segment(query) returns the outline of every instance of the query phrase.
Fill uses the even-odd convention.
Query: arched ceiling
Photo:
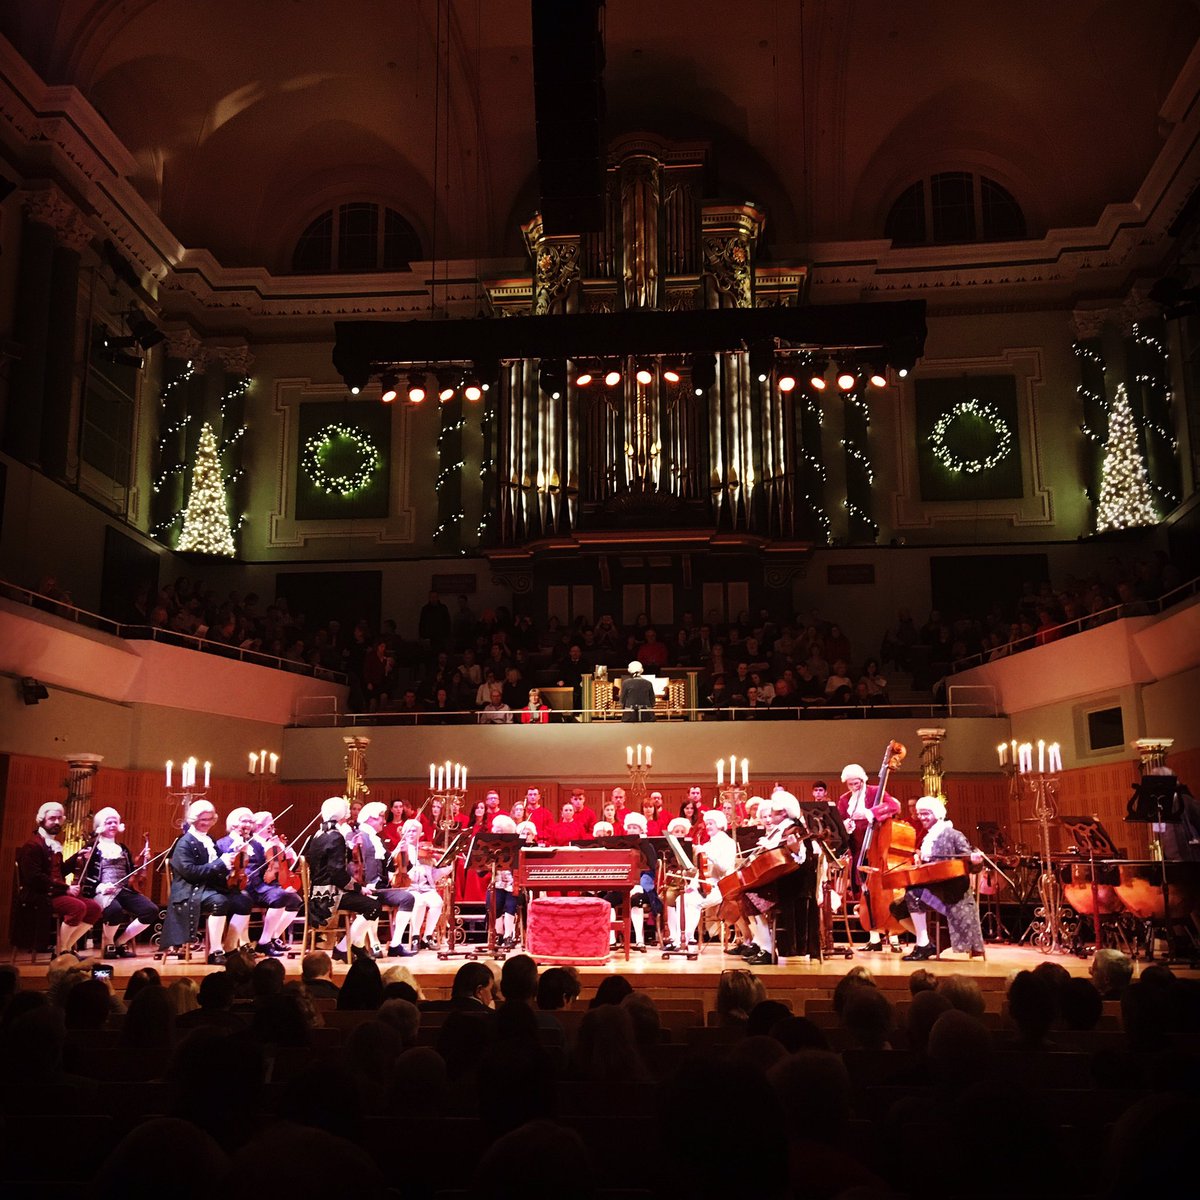
[[[641,129],[714,143],[714,187],[722,196],[755,199],[769,208],[768,242],[800,252],[807,241],[878,238],[886,206],[907,181],[931,170],[987,165],[1025,206],[1039,229],[1093,223],[1107,203],[1132,199],[1163,141],[1158,110],[1200,33],[1200,13],[1188,0],[1011,0],[1000,6],[933,0],[904,5],[875,0],[688,0],[608,0],[605,12],[609,133]],[[48,82],[73,84],[98,108],[139,164],[135,183],[184,245],[207,248],[226,265],[282,267],[286,237],[327,193],[376,195],[404,211],[429,243],[437,217],[439,255],[484,257],[513,247],[512,218],[536,169],[529,0],[235,0],[10,0],[0,15],[0,28]]]

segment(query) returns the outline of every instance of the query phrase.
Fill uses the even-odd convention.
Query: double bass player
[[[847,764],[841,774],[841,780],[848,789],[838,797],[837,808],[851,840],[852,864],[858,861],[869,826],[891,819],[901,812],[900,802],[885,792],[880,796],[878,785],[868,784],[866,771],[860,764]],[[883,947],[880,929],[870,929],[868,933],[868,942],[865,948],[867,952],[880,952]],[[847,901],[851,903],[858,898],[861,890],[861,882],[851,870]]]

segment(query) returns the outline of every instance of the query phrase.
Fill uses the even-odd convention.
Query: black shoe
[[[273,941],[266,943],[260,943],[256,946],[255,953],[261,956],[267,956],[277,958],[284,956],[285,951],[281,949]]]
[[[646,945],[642,942],[634,942],[631,946],[631,950],[641,953],[646,953]]]
[[[387,946],[386,958],[397,958],[412,957],[414,953],[403,944],[396,944]]]
[[[347,953],[334,947],[330,952],[332,960],[336,962],[343,963],[347,963]]]
[[[664,953],[672,953],[678,951],[679,948],[674,941],[669,940],[664,942],[661,948]]]
[[[109,944],[105,946],[103,953],[103,958],[107,960],[114,960],[122,956],[119,952],[119,948],[114,944]]]
[[[907,954],[902,957],[902,961],[908,962],[911,961],[924,961],[936,958],[937,954],[935,947],[931,943],[924,946],[917,945]]]
[[[217,966],[225,966],[226,962],[226,954],[222,951],[215,951],[207,955],[207,964]]]
[[[762,952],[756,943],[748,943],[735,950],[736,954],[745,959],[753,958]]]
[[[860,952],[869,953],[880,953],[885,949],[882,941],[874,942],[870,941],[859,948]]]
[[[755,954],[745,959],[747,966],[777,965],[776,956],[763,950],[758,950]]]

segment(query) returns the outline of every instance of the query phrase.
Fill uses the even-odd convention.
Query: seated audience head
[[[160,974],[154,967],[143,967],[134,971],[127,981],[124,998],[127,1005],[144,987],[162,987],[162,979]]]
[[[927,1055],[935,1082],[953,1088],[964,1088],[989,1074],[992,1058],[992,1035],[979,1019],[954,1009],[950,1009],[937,1018],[929,1033]]]
[[[569,1007],[580,994],[581,986],[578,971],[573,967],[554,966],[542,971],[538,979],[537,1006],[540,1010],[554,1011]]]
[[[175,1016],[170,999],[163,987],[146,987],[141,990],[129,1004],[121,1028],[120,1041],[123,1046],[142,1048],[169,1048],[174,1042]]]
[[[832,1000],[835,1013],[841,1016],[848,996],[857,988],[864,987],[875,988],[876,984],[870,971],[866,967],[855,966],[840,979],[834,990]]]
[[[714,1011],[726,1022],[748,1020],[750,1011],[759,1003],[767,998],[765,985],[753,972],[743,968],[723,970],[719,978]]]
[[[860,987],[850,989],[840,1015],[842,1027],[857,1047],[870,1050],[879,1050],[886,1048],[891,1033],[893,1018],[892,1004],[877,987]]]
[[[1034,971],[1022,970],[1013,978],[1008,988],[1007,999],[1009,1017],[1017,1027],[1023,1041],[1030,1045],[1040,1044],[1055,1021],[1058,1008],[1054,983],[1044,975],[1039,975]]]
[[[785,1126],[796,1139],[813,1141],[830,1146],[836,1145],[852,1115],[852,1098],[850,1078],[840,1056],[827,1050],[802,1049],[770,1068],[768,1078],[777,1095]]]
[[[952,1007],[982,1019],[986,1006],[985,1000],[978,981],[968,976],[958,975],[950,975],[938,980],[937,989],[949,1002]]]
[[[344,1011],[365,1011],[378,1009],[383,1000],[383,984],[377,963],[371,958],[358,958],[350,965],[339,993],[337,1003],[338,1009]]]
[[[206,1011],[227,1011],[231,1009],[235,999],[236,991],[234,979],[225,970],[206,974],[200,982],[198,997],[199,1007]]]
[[[99,1166],[88,1193],[99,1200],[116,1200],[121,1197],[150,1196],[160,1192],[164,1178],[171,1178],[171,1195],[182,1200],[205,1200],[222,1192],[221,1185],[229,1169],[229,1159],[213,1137],[190,1122],[175,1117],[145,1116],[138,1120],[107,1154]]]
[[[952,1009],[951,1001],[938,989],[921,991],[914,995],[907,1011],[905,1026],[908,1048],[923,1054],[927,1048],[929,1035],[933,1025],[942,1014]]]
[[[111,1009],[112,992],[105,981],[98,979],[84,979],[71,988],[64,998],[63,1008],[65,1025],[68,1030],[95,1031],[102,1029],[106,1023]]]
[[[610,1080],[615,1081],[643,1079],[647,1074],[639,1052],[634,1019],[622,1000],[620,1004],[605,1004],[591,1008],[585,1013],[578,1030],[574,1057],[575,1071],[580,1078],[593,1081]]]
[[[302,968],[301,973],[303,982],[307,983],[333,979],[332,961],[328,953],[322,950],[316,950],[305,954],[302,960]]]
[[[810,1019],[806,1017],[790,1015],[776,1022],[770,1031],[770,1035],[782,1044],[788,1053],[793,1054],[803,1049],[831,1050],[831,1044],[825,1032]]]
[[[597,1194],[595,1165],[579,1134],[569,1128],[547,1119],[535,1119],[495,1139],[480,1160],[469,1197],[474,1200],[558,1200],[564,1193],[564,1181],[570,1181],[570,1194],[580,1200],[594,1200]]]
[[[453,980],[451,996],[452,1000],[474,999],[483,1007],[492,1007],[495,999],[495,979],[491,970],[486,964],[474,961],[469,961],[459,968]]]
[[[1059,993],[1059,1007],[1063,1025],[1070,1030],[1091,1030],[1096,1028],[1103,1011],[1103,1000],[1095,985],[1088,979],[1072,978],[1062,988]]]
[[[526,954],[516,954],[506,958],[501,969],[500,991],[505,1002],[532,1004],[538,993],[538,968],[534,959]]]
[[[1118,999],[1131,982],[1133,977],[1134,965],[1130,956],[1117,949],[1103,948],[1096,952],[1090,967],[1091,978],[1103,999]]]
[[[419,1034],[421,1013],[415,1002],[404,999],[386,999],[378,1011],[378,1020],[392,1026],[400,1036],[402,1044],[406,1049],[416,1046]]]
[[[612,975],[604,978],[598,986],[595,994],[589,1004],[589,1008],[595,1008],[607,1005],[618,1005],[634,990],[631,984],[622,975]]]
[[[749,1012],[746,1030],[747,1036],[769,1035],[776,1024],[791,1016],[791,1011],[783,1001],[764,999],[753,1006]]]

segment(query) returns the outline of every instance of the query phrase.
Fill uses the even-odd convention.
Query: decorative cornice
[[[26,191],[23,200],[24,210],[29,220],[46,226],[52,230],[60,244],[65,248],[80,253],[88,246],[95,235],[90,225],[75,203],[71,200],[56,186],[52,185]]]
[[[1101,337],[1110,312],[1107,308],[1084,309],[1076,308],[1072,314],[1070,324],[1074,338],[1079,341],[1083,341]]]
[[[254,362],[254,357],[248,346],[244,342],[240,344],[215,346],[210,348],[211,355],[230,373],[248,375]]]

